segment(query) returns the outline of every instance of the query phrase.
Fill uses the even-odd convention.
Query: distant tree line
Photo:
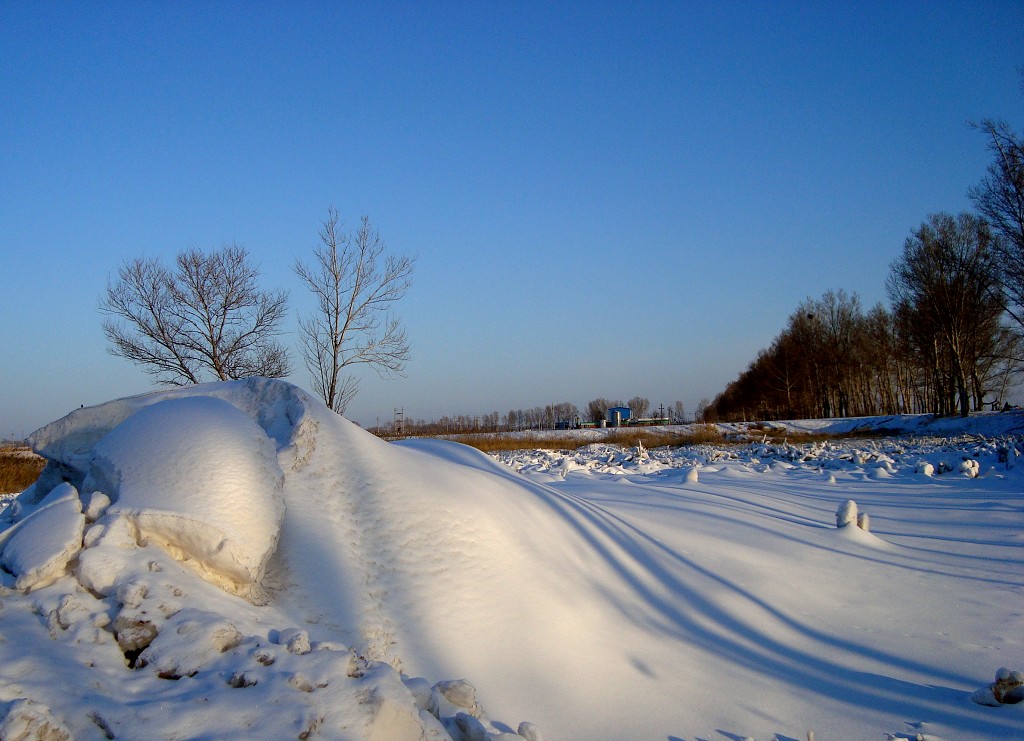
[[[371,431],[386,435],[444,435],[448,434],[521,431],[526,430],[550,430],[562,427],[570,427],[582,422],[597,424],[606,419],[608,408],[629,406],[633,418],[643,418],[652,410],[648,398],[637,396],[626,402],[597,398],[587,404],[585,414],[572,402],[563,402],[523,409],[511,409],[504,415],[496,411],[480,415],[447,415],[435,420],[397,418],[387,423],[380,424]],[[684,422],[684,405],[680,400],[671,405],[661,407],[670,423],[679,424]]]
[[[809,299],[798,306],[779,335],[715,399],[698,409],[706,421],[829,417],[930,412],[946,416],[997,407],[1024,370],[1024,140],[1002,122],[986,120],[974,126],[986,135],[993,160],[980,184],[968,191],[978,213],[932,214],[906,238],[901,256],[892,263],[886,284],[891,306],[876,305],[865,312],[856,293],[829,290],[818,300]]]

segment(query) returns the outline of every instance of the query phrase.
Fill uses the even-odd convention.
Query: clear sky
[[[837,288],[859,293],[866,307],[885,299],[884,280],[907,235],[932,212],[968,210],[967,189],[979,181],[989,160],[983,137],[966,122],[992,116],[1024,129],[1024,100],[1017,68],[1024,65],[1024,3],[547,2],[387,3],[32,2],[0,1],[0,437],[21,436],[77,407],[149,390],[153,382],[140,369],[107,353],[96,302],[123,259],[144,255],[167,259],[186,247],[244,244],[262,266],[264,286],[290,289],[295,312],[310,305],[290,268],[296,257],[308,258],[330,205],[352,226],[368,214],[393,251],[416,255],[415,286],[399,306],[414,350],[404,379],[385,381],[366,373],[348,416],[368,426],[400,407],[412,418],[484,413],[565,401],[646,396],[656,405],[682,400],[687,409],[722,390],[779,331],[800,301]],[[309,378],[297,356],[292,380],[309,389]],[[287,340],[295,344],[294,311]]]

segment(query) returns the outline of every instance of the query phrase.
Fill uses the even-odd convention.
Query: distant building
[[[607,420],[608,426],[615,427],[624,425],[628,423],[631,417],[631,411],[629,407],[625,406],[619,406],[615,407],[610,407],[607,412]]]

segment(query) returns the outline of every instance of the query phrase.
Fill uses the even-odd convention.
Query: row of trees
[[[878,304],[865,312],[856,294],[829,291],[819,300],[807,299],[790,317],[785,328],[702,413],[705,420],[773,419],[929,412],[946,415],[997,406],[1024,370],[1024,140],[1013,133],[1005,123],[986,120],[976,126],[986,135],[993,160],[980,184],[968,191],[978,213],[933,214],[906,238],[901,256],[892,263],[886,285],[892,307]]]
[[[268,290],[259,287],[259,272],[246,248],[231,244],[209,253],[195,248],[178,253],[172,268],[153,258],[132,258],[123,264],[101,298],[100,309],[107,317],[103,324],[111,353],[136,363],[162,383],[173,385],[195,384],[207,380],[230,380],[254,376],[284,377],[292,371],[288,349],[278,341],[288,310],[288,293]],[[400,320],[391,314],[391,307],[411,288],[412,258],[387,253],[385,243],[366,216],[352,234],[338,230],[338,212],[332,208],[322,226],[312,263],[295,260],[294,271],[315,297],[317,309],[299,319],[299,334],[303,358],[312,378],[313,389],[340,415],[358,391],[358,381],[351,371],[360,365],[372,367],[382,377],[401,373],[409,356],[409,344]]]
[[[880,303],[865,312],[856,293],[850,296],[842,290],[803,302],[790,316],[786,326],[767,349],[761,350],[743,373],[702,410],[701,418],[710,421],[836,417],[927,412],[946,414],[981,408],[1004,399],[1019,367],[1020,337],[1001,325],[995,332],[974,333],[972,342],[964,342],[959,367],[939,334],[912,311],[902,308],[893,313]],[[961,376],[956,367],[971,369]]]
[[[373,431],[383,434],[399,434],[418,435],[555,429],[561,426],[573,426],[576,422],[587,421],[598,424],[607,417],[608,408],[614,407],[629,406],[632,418],[641,418],[647,415],[651,407],[648,399],[637,396],[626,402],[597,398],[587,404],[585,417],[576,405],[568,401],[523,409],[511,409],[503,415],[496,411],[481,415],[458,415],[444,416],[437,420],[407,419],[404,414],[385,425],[379,425]],[[660,410],[674,423],[682,423],[684,419],[684,406],[680,400],[669,406],[661,405]]]
[[[505,416],[496,411],[480,415],[468,415],[462,414],[446,415],[436,420],[406,418],[404,414],[385,425],[379,425],[371,431],[381,434],[423,435],[526,430],[555,429],[561,422],[575,418],[578,414],[578,408],[570,401],[525,409],[512,409]]]

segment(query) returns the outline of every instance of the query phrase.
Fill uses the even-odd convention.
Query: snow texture
[[[914,418],[787,423],[778,430],[896,427],[943,436],[799,445],[775,444],[735,427],[736,445],[630,450],[595,442],[575,451],[523,451],[491,457],[452,442],[419,439],[390,444],[374,438],[286,382],[257,379],[157,392],[76,411],[33,434],[32,446],[49,461],[41,477],[0,515],[0,738],[548,739],[842,738],[851,741],[884,738],[1024,739],[1024,703],[1015,703],[1018,672],[994,669],[1018,661],[1024,633],[1024,474],[1020,415],[984,415],[959,424]],[[848,499],[871,513],[871,527],[832,527]]]

